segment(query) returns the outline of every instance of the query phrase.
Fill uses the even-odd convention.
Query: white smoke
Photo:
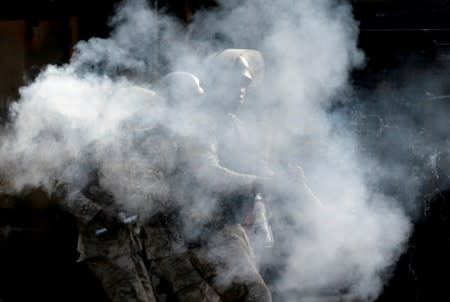
[[[72,163],[82,161],[86,151],[94,146],[94,154],[103,167],[105,185],[112,190],[117,199],[133,208],[157,207],[153,204],[138,204],[149,196],[165,194],[165,185],[157,182],[157,178],[142,179],[143,171],[128,171],[127,167],[137,167],[149,158],[158,159],[165,151],[154,148],[150,154],[142,155],[129,137],[127,123],[131,120],[141,128],[151,128],[160,122],[173,125],[174,120],[165,120],[164,105],[157,97],[141,90],[136,85],[159,74],[156,67],[164,63],[166,70],[183,69],[201,75],[206,82],[211,75],[205,69],[205,55],[224,47],[259,49],[265,57],[266,69],[263,85],[249,94],[249,99],[241,114],[251,134],[248,144],[267,151],[269,164],[275,172],[274,183],[285,190],[283,200],[274,200],[271,206],[285,221],[275,221],[277,241],[285,258],[272,257],[268,260],[284,269],[272,289],[286,301],[298,301],[304,298],[314,299],[329,294],[343,294],[373,301],[380,292],[390,269],[401,253],[411,225],[397,202],[370,185],[383,174],[372,174],[376,159],[366,158],[360,151],[356,136],[330,115],[329,109],[343,92],[348,89],[349,71],[363,63],[363,55],[357,48],[358,24],[353,20],[350,5],[342,1],[284,0],[219,1],[218,9],[196,13],[192,26],[191,40],[188,44],[180,25],[170,18],[151,11],[144,0],[129,0],[122,3],[112,21],[114,28],[109,39],[93,39],[78,43],[74,56],[68,66],[48,66],[32,84],[20,90],[20,99],[11,106],[11,123],[6,127],[1,147],[3,176],[11,187],[18,191],[28,186],[41,186],[51,190]],[[303,199],[288,167],[303,166],[310,184],[324,206]],[[175,122],[179,128],[180,124],[192,125],[187,116]],[[195,127],[189,131],[204,131]]]
[[[351,9],[348,5],[331,1],[279,1],[275,4],[264,1],[248,1],[243,5],[222,4],[225,10],[205,17],[208,21],[200,20],[199,24],[208,24],[207,29],[220,32],[236,45],[255,48],[261,50],[267,62],[265,89],[251,108],[250,114],[258,117],[253,126],[262,137],[272,136],[272,168],[282,170],[286,166],[277,167],[277,162],[303,166],[313,188],[324,203],[324,207],[309,207],[293,197],[291,201],[282,203],[288,213],[286,219],[296,223],[282,231],[282,242],[286,241],[285,252],[288,258],[285,264],[287,268],[276,288],[287,301],[293,301],[341,292],[368,300],[374,300],[382,289],[385,276],[400,254],[409,232],[409,222],[396,201],[368,185],[372,179],[378,178],[380,174],[369,173],[374,164],[372,159],[362,157],[354,134],[342,128],[343,123],[332,123],[333,118],[326,111],[347,87],[349,70],[362,63],[363,56],[357,48],[357,25],[351,15]]]

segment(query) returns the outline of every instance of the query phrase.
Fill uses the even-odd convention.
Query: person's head
[[[264,68],[264,60],[262,55],[259,51],[248,49],[227,49],[209,59],[209,68],[206,77],[208,80],[208,91],[211,96],[212,101],[223,107],[228,111],[235,111],[245,100],[247,89],[259,82],[262,76]]]
[[[158,84],[156,88],[156,92],[165,99],[169,107],[174,107],[183,106],[187,105],[192,104],[198,100],[204,93],[204,91],[200,84],[198,77],[191,73],[182,71],[177,71],[168,74],[161,79]]]

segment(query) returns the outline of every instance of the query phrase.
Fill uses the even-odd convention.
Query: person
[[[168,74],[156,84],[155,91],[166,103],[167,109],[161,123],[153,128],[143,131],[142,141],[152,139],[151,148],[159,150],[154,156],[158,162],[157,166],[151,164],[151,168],[159,171],[159,177],[169,188],[166,195],[159,198],[157,207],[141,216],[140,222],[143,230],[145,252],[148,269],[151,273],[156,295],[160,301],[198,302],[212,302],[221,300],[215,291],[203,278],[192,264],[188,256],[186,243],[181,235],[179,219],[181,214],[185,209],[186,191],[180,189],[181,183],[177,183],[179,175],[185,175],[187,171],[180,163],[183,142],[182,139],[192,135],[185,122],[188,114],[194,114],[190,109],[194,107],[194,103],[203,96],[203,90],[196,76],[187,72],[177,71]]]
[[[270,301],[270,294],[252,262],[250,249],[242,250],[242,245],[235,246],[234,234],[246,240],[245,233],[241,227],[230,226],[224,231],[225,225],[219,209],[214,209],[219,197],[233,191],[252,190],[259,179],[255,176],[237,173],[224,167],[219,164],[215,147],[212,137],[208,131],[209,120],[199,106],[204,105],[201,100],[203,91],[196,76],[185,72],[175,72],[162,79],[156,90],[158,94],[167,100],[169,110],[165,127],[170,129],[166,141],[176,141],[177,156],[175,165],[165,165],[173,168],[162,171],[169,183],[170,193],[162,207],[142,223],[148,239],[145,244],[150,264],[149,270],[156,273],[161,281],[167,284],[172,295],[164,298],[182,301]],[[220,246],[216,240],[225,241],[224,257],[237,259],[232,267],[240,268],[237,275],[229,274],[221,264],[223,261],[217,257],[210,257]],[[234,283],[222,284],[219,277],[238,277]],[[167,287],[160,290],[162,295],[167,293]],[[164,144],[164,138],[159,141]]]
[[[276,174],[269,162],[271,142],[266,139],[271,129],[264,128],[264,113],[267,107],[272,108],[273,104],[269,104],[262,97],[250,99],[254,102],[248,102],[248,92],[255,92],[263,80],[264,66],[264,59],[260,51],[249,49],[227,49],[210,58],[210,77],[209,85],[211,89],[210,106],[214,108],[216,123],[218,159],[222,165],[237,172],[275,178],[270,183],[266,183],[266,188],[260,188],[260,192],[252,192],[252,195],[241,196],[242,205],[238,208],[235,204],[231,211],[241,223],[245,229],[254,251],[255,261],[258,265],[265,253],[274,246],[274,239],[269,221],[268,195],[277,199],[281,198],[280,182],[287,183],[281,177],[293,179],[293,185],[301,188],[297,191],[302,191],[302,198],[310,200],[321,206],[320,201],[308,185],[302,169],[298,166],[286,167],[276,164]],[[250,96],[262,96],[256,93]],[[223,95],[231,95],[224,99]],[[247,124],[246,119],[252,122]],[[259,132],[263,132],[262,138]],[[289,174],[288,178],[285,174]]]
[[[80,161],[74,161],[67,166],[57,185],[56,197],[60,199],[64,208],[75,216],[78,226],[78,247],[79,257],[78,262],[83,263],[90,269],[100,282],[107,296],[113,301],[157,302],[154,293],[149,274],[142,257],[142,244],[136,222],[137,216],[130,213],[130,209],[126,207],[126,201],[119,204],[116,192],[112,190],[114,186],[107,186],[107,175],[113,175],[112,168],[120,166],[119,162],[105,164],[101,159],[104,155],[99,153],[105,151],[103,146],[109,146],[106,138],[94,142],[86,147]],[[126,94],[129,98],[132,92],[135,99],[139,95],[144,100],[154,98],[154,93],[144,88],[134,87],[128,89]],[[115,158],[116,162],[121,158]]]
[[[65,182],[60,184],[57,193],[58,197],[64,200],[64,207],[76,217],[79,232],[77,249],[80,255],[78,261],[85,264],[94,274],[100,282],[105,292],[111,301],[156,302],[148,274],[144,264],[139,254],[140,250],[139,240],[134,231],[134,226],[127,221],[127,216],[119,208],[112,195],[101,187],[99,180],[99,171],[92,169],[89,173],[86,183],[81,187],[74,183]]]
[[[211,58],[212,66],[210,84],[206,87],[207,91],[214,89],[210,106],[215,107],[217,126],[217,153],[218,161],[224,166],[237,172],[251,174],[270,178],[263,186],[254,191],[250,191],[245,194],[228,194],[224,199],[224,212],[229,218],[227,227],[239,223],[245,231],[249,242],[248,249],[259,275],[266,277],[272,293],[276,295],[279,290],[275,281],[282,267],[274,267],[270,260],[284,256],[285,241],[289,241],[284,230],[284,226],[279,211],[289,211],[289,207],[284,206],[288,200],[297,199],[303,204],[311,203],[315,206],[322,206],[321,202],[311,189],[301,167],[290,164],[286,165],[276,162],[273,170],[268,161],[269,154],[268,149],[277,156],[283,157],[274,147],[273,142],[266,141],[271,131],[263,124],[264,133],[261,129],[253,129],[249,126],[260,125],[264,120],[263,112],[275,104],[269,104],[267,99],[252,99],[258,102],[248,103],[248,93],[260,83],[264,67],[264,61],[261,53],[255,50],[241,49],[228,49]],[[272,221],[277,229],[274,237],[268,215],[272,215]],[[271,210],[269,202],[279,204],[275,211]],[[228,98],[223,98],[232,91],[236,91]],[[250,125],[241,116],[251,121]],[[262,131],[264,137],[257,137]]]
[[[212,67],[204,77],[210,79],[206,90],[208,105],[200,111],[205,113],[209,131],[200,132],[196,142],[188,141],[184,147],[184,165],[188,178],[182,192],[191,203],[183,220],[183,236],[189,247],[189,255],[192,263],[219,295],[222,301],[271,301],[270,291],[258,271],[252,248],[242,222],[247,214],[254,210],[254,198],[261,187],[270,181],[270,175],[257,175],[245,167],[250,165],[235,159],[243,159],[241,150],[232,148],[243,143],[236,138],[236,133],[244,129],[240,121],[235,114],[245,99],[245,93],[254,76],[247,60],[243,53],[248,52],[255,55],[250,57],[256,61],[261,57],[259,52],[247,50],[226,50],[211,60]]]
[[[223,165],[238,172],[263,176],[271,176],[275,173],[269,167],[266,154],[263,153],[265,143],[258,139],[257,135],[249,130],[248,124],[240,117],[242,107],[257,108],[262,107],[260,103],[247,105],[247,91],[257,86],[262,80],[264,69],[264,58],[259,51],[248,49],[226,49],[211,59],[213,67],[211,85],[215,87],[220,87],[211,98],[212,106],[218,107],[217,119],[224,121],[219,123],[218,155]],[[252,246],[256,263],[258,263],[265,250],[273,245],[274,241],[271,228],[268,221],[268,212],[263,192],[254,192],[254,194],[243,197],[242,201],[247,200],[247,208],[243,208],[239,211],[235,206],[234,213],[239,216],[242,224],[246,231]],[[227,100],[220,96],[225,94],[220,90],[235,91],[235,95]],[[254,119],[255,112],[251,111],[249,115]]]

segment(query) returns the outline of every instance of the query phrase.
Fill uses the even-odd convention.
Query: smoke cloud
[[[382,182],[394,174],[401,180],[409,177],[404,165],[381,164],[382,159],[365,150],[360,136],[349,123],[354,111],[332,111],[334,105],[354,99],[349,82],[350,71],[364,63],[364,55],[357,47],[358,25],[353,19],[350,5],[344,1],[308,0],[279,0],[220,1],[217,9],[196,12],[188,32],[172,18],[151,10],[144,0],[128,0],[121,3],[111,21],[112,31],[109,39],[94,38],[78,43],[73,57],[67,65],[46,67],[33,83],[20,89],[20,99],[10,107],[10,121],[4,128],[0,150],[2,175],[7,189],[17,192],[28,187],[42,187],[51,192],[60,180],[84,183],[88,172],[84,162],[87,154],[99,164],[103,175],[102,184],[111,191],[119,202],[133,211],[153,212],[163,205],[150,202],[167,193],[168,184],[160,182],[157,174],[150,175],[138,168],[151,166],[157,171],[160,165],[172,162],[170,148],[155,142],[142,146],[130,133],[131,129],[151,129],[161,124],[202,137],[205,130],[204,124],[195,122],[194,114],[204,114],[212,125],[222,118],[209,106],[190,108],[180,106],[177,114],[170,114],[164,101],[152,92],[155,79],[169,71],[184,70],[196,73],[205,84],[205,94],[229,96],[230,92],[220,91],[220,87],[208,86],[209,78],[225,76],[206,68],[206,58],[225,48],[250,48],[260,50],[266,62],[264,76],[255,87],[249,87],[247,99],[239,114],[250,134],[247,143],[254,154],[245,163],[256,171],[263,166],[258,158],[264,157],[274,175],[273,184],[279,192],[270,201],[276,246],[262,261],[276,268],[278,276],[269,285],[280,301],[317,301],[328,296],[343,296],[371,301],[379,295],[393,266],[403,250],[410,231],[410,221],[402,205],[404,194],[389,194]],[[302,184],[290,173],[295,165],[303,168],[307,181],[322,203],[308,200],[302,192]],[[212,205],[210,200],[199,197],[199,203]],[[411,200],[415,200],[415,193],[406,189]],[[197,210],[206,208],[197,204]],[[236,157],[228,161],[239,162]]]

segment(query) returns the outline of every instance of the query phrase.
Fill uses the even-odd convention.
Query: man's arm
[[[250,174],[238,173],[220,165],[216,149],[214,144],[206,144],[204,145],[190,146],[187,151],[189,156],[188,160],[194,177],[202,184],[206,186],[210,189],[217,192],[224,192],[238,190],[254,190],[256,186],[261,183],[265,182],[266,178]]]
[[[65,185],[60,185],[60,188],[58,188],[57,193],[58,197],[62,200],[62,204],[65,209],[76,217],[81,223],[85,224],[92,220],[102,209],[102,208],[93,201],[87,197],[79,189],[67,184],[63,184]]]

